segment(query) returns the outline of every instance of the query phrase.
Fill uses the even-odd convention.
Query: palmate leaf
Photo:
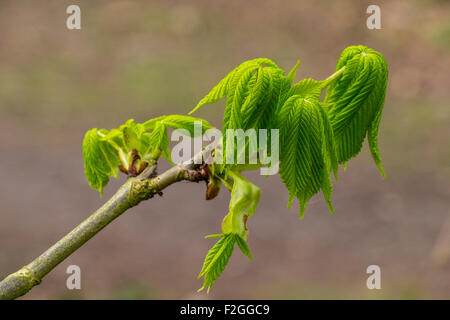
[[[252,216],[256,209],[260,198],[260,189],[251,183],[243,176],[237,172],[230,172],[230,175],[233,179],[233,184],[231,198],[229,208],[229,212],[224,219],[222,225],[222,234],[218,235],[211,235],[207,237],[221,238],[208,253],[206,257],[201,271],[199,277],[204,276],[204,283],[201,290],[208,286],[208,291],[216,280],[224,270],[233,251],[236,242],[239,248],[243,254],[252,259],[249,248],[246,242],[248,230],[246,224],[247,220]]]
[[[289,89],[295,77],[299,63],[292,69],[288,76],[284,76],[284,71],[269,59],[260,58],[247,61],[243,63],[231,72],[213,88],[209,94],[202,99],[199,103],[190,113],[194,112],[204,104],[214,102],[227,95],[223,120],[223,158],[226,158],[227,150],[233,149],[236,150],[236,145],[227,145],[227,129],[241,129],[245,131],[250,128],[255,129],[270,129],[275,127],[276,113],[276,109],[280,99]],[[221,173],[226,175],[227,170],[234,166],[227,164],[222,167]],[[248,142],[245,149],[239,151],[247,153]],[[255,149],[259,149],[258,145]]]
[[[338,80],[331,84],[327,90],[325,100],[335,139],[339,163],[345,163],[360,152],[365,138],[367,135],[372,156],[382,175],[385,176],[379,153],[377,137],[385,95],[388,77],[388,71],[386,61],[380,53],[363,46],[351,46],[344,50],[336,66],[336,71],[345,65],[345,70]]]
[[[312,97],[306,99],[299,95],[294,95],[287,100],[280,111],[281,137],[282,135],[280,155],[280,175],[289,192],[290,197],[288,206],[290,206],[294,198],[298,197],[300,208],[300,217],[303,217],[306,205],[309,199],[321,189],[331,212],[334,213],[330,199],[332,190],[330,171],[337,166],[336,158],[333,146],[332,135],[328,118],[319,101]]]

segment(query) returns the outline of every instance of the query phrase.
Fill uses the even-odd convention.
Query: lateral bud
[[[206,200],[211,200],[215,198],[218,194],[220,190],[221,185],[221,181],[220,180],[213,177],[211,177],[207,183],[206,196]]]

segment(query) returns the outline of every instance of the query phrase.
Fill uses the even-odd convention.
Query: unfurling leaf
[[[222,232],[225,234],[233,233],[238,235],[244,239],[247,237],[247,228],[246,223],[256,210],[260,199],[260,190],[258,187],[251,183],[243,176],[239,173],[233,172],[228,173],[234,180],[231,194],[231,198],[229,208],[229,212],[225,217],[222,224]]]
[[[336,147],[339,163],[345,163],[360,152],[366,136],[368,137],[369,146],[374,160],[380,171],[385,176],[379,153],[377,139],[382,110],[384,104],[388,75],[388,69],[384,57],[378,52],[363,46],[350,46],[343,51],[337,63],[336,71],[345,66],[343,74],[327,88],[325,100],[336,143]]]
[[[288,76],[284,76],[284,71],[277,66],[274,62],[268,59],[260,58],[244,62],[232,71],[211,90],[198,104],[190,113],[193,113],[205,104],[216,102],[226,95],[227,97],[225,108],[223,123],[223,131],[225,134],[227,129],[241,129],[245,130],[249,128],[269,128],[273,118],[273,114],[279,98],[284,91],[288,90],[295,76],[296,71],[298,67],[298,63]]]
[[[83,142],[83,153],[86,177],[91,187],[101,192],[109,181],[109,177],[116,177],[119,169],[129,176],[135,176],[142,172],[151,161],[156,160],[161,156],[165,158],[170,162],[169,138],[167,131],[167,127],[175,129],[186,129],[192,137],[203,133],[213,127],[205,120],[188,116],[178,115],[171,115],[167,116],[162,116],[148,121],[143,124],[136,123],[132,118],[118,128],[110,130],[102,129],[101,130],[93,129],[87,132]],[[200,125],[196,133],[195,126],[196,122]]]
[[[103,188],[109,181],[109,177],[117,177],[118,168],[120,161],[116,151],[113,147],[106,142],[100,139],[97,128],[95,128],[88,131],[85,135],[83,142],[83,153],[85,173],[87,179],[91,187],[97,190],[102,194]]]
[[[233,251],[235,242],[245,256],[252,259],[246,240],[248,231],[246,225],[247,221],[255,211],[260,198],[260,189],[251,183],[243,176],[239,173],[231,171],[229,176],[233,178],[233,184],[229,212],[224,219],[222,225],[222,234],[208,236],[211,237],[222,237],[208,253],[206,257],[201,271],[199,277],[204,276],[204,283],[202,289],[208,286],[208,291],[215,281],[224,270]]]
[[[288,207],[294,198],[298,197],[300,208],[300,217],[303,217],[306,205],[309,199],[321,189],[331,212],[334,213],[330,199],[332,190],[330,171],[337,166],[332,135],[328,118],[318,100],[312,97],[307,99],[295,94],[289,98],[282,107],[280,111],[281,144],[280,157],[280,175],[289,192],[290,197]]]

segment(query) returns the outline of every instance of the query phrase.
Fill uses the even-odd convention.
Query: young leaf
[[[134,149],[138,150],[141,148],[140,141],[140,135],[142,134],[142,130],[139,126],[141,125],[136,124],[133,119],[129,119],[126,123],[120,126],[120,131],[122,132],[123,136],[123,140],[126,147],[126,151],[130,151]]]
[[[204,283],[202,287],[198,291],[208,288],[208,294],[211,287],[224,270],[233,252],[236,239],[233,234],[227,234],[216,243],[209,251],[206,257],[201,271],[198,278],[204,276]]]
[[[159,150],[165,155],[170,154],[170,152],[168,148],[169,144],[169,140],[166,127],[162,120],[155,125],[154,129],[149,137],[150,141],[150,148],[152,151]]]
[[[325,130],[329,125],[327,117],[321,110],[322,107],[317,99],[311,98],[306,99],[298,95],[294,95],[287,100],[280,112],[281,133],[280,168],[280,175],[288,190],[290,197],[288,206],[290,206],[294,197],[298,197],[300,208],[300,217],[303,217],[306,205],[309,199],[321,189],[332,214],[333,212],[330,199],[332,187],[330,177],[330,170],[334,162],[332,154],[333,152],[330,139],[330,133]]]
[[[293,86],[289,91],[288,96],[297,95],[299,95],[305,98],[310,97],[312,97],[318,100],[324,87],[324,83],[321,81],[319,81],[309,78],[302,80]]]
[[[299,59],[293,69],[289,72],[288,76],[286,77],[289,82],[290,86],[292,84],[295,79],[298,68],[300,64],[300,60]]]
[[[230,93],[234,92],[237,84],[243,73],[244,73],[250,70],[254,71],[261,66],[265,65],[270,67],[279,68],[273,61],[265,58],[258,58],[252,60],[246,61],[240,65],[232,71],[213,88],[197,105],[189,114],[191,114],[198,110],[203,105],[216,102],[226,95],[230,95]]]
[[[280,95],[286,78],[283,74],[283,70],[276,68],[267,67],[258,72],[259,77],[257,82],[254,87],[250,89],[251,91],[243,105],[241,107],[241,111],[243,118],[244,129],[252,128],[261,129],[267,129],[271,123],[278,101]]]
[[[250,250],[246,242],[241,236],[237,235],[235,235],[236,241],[238,245],[239,248],[243,254],[247,256],[250,260],[254,260],[253,259],[251,255]]]
[[[360,152],[366,136],[368,136],[369,145],[373,158],[381,173],[385,176],[381,163],[377,142],[378,128],[384,103],[388,76],[388,71],[385,59],[380,53],[363,46],[352,46],[345,49],[337,63],[336,70],[346,67],[339,79],[328,87],[325,100],[334,135],[339,163],[345,163]]]
[[[162,116],[148,121],[143,124],[145,131],[153,131],[158,123],[161,123],[173,129],[184,129],[188,130],[191,136],[193,137],[195,136],[194,127],[195,123],[198,122],[202,124],[201,131],[202,136],[208,129],[214,128],[209,122],[203,119],[193,117],[189,116],[179,115],[169,115],[167,116]]]
[[[117,152],[106,142],[100,139],[97,128],[95,128],[88,131],[85,135],[83,142],[83,153],[85,172],[86,177],[91,187],[97,190],[102,194],[103,189],[109,181],[109,177],[117,177],[117,173],[120,162]]]
[[[251,183],[243,176],[239,173],[233,172],[229,173],[233,180],[233,186],[229,208],[229,212],[225,217],[222,224],[222,233],[227,234],[232,233],[240,236],[245,239],[247,235],[247,228],[246,223],[256,210],[260,199],[260,190],[258,187]]]
[[[205,236],[205,238],[221,238],[225,235],[223,234],[213,234]]]
[[[206,103],[212,103],[227,95],[227,99],[225,109],[223,123],[223,130],[239,128],[240,129],[267,127],[272,115],[280,94],[281,88],[286,88],[285,83],[289,86],[295,74],[298,64],[294,68],[289,75],[288,78],[282,75],[285,72],[269,59],[260,58],[244,62],[231,72],[215,87],[211,91],[205,98],[203,98],[190,114]]]

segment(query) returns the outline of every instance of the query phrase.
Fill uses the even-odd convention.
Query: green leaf
[[[215,102],[219,100],[227,94],[227,89],[229,85],[229,83],[235,72],[235,70],[232,71],[214,87],[205,97],[201,99],[194,109],[189,112],[189,115],[193,114],[196,111],[201,107],[206,104],[214,103]]]
[[[252,89],[244,104],[241,107],[243,119],[243,124],[245,129],[251,128],[262,129],[268,129],[271,123],[281,93],[284,88],[283,85],[287,78],[283,76],[284,70],[268,67],[261,70],[259,76],[260,82],[258,81]]]
[[[120,161],[116,150],[109,144],[99,138],[97,127],[88,131],[85,135],[83,142],[83,154],[85,173],[87,179],[91,187],[97,190],[102,194],[104,188],[109,181],[109,177],[117,177],[118,168]]]
[[[205,238],[221,238],[225,235],[223,233],[221,234],[213,234],[205,236]]]
[[[140,136],[142,132],[134,121],[134,119],[129,119],[125,124],[120,126],[120,130],[122,131],[123,137],[124,142],[128,152],[134,149],[139,150],[140,148]]]
[[[113,129],[109,131],[105,129],[101,129],[97,131],[100,133],[100,137],[101,141],[105,141],[119,149],[127,150],[123,139],[123,134],[121,130],[119,129]]]
[[[250,70],[254,70],[261,66],[265,65],[270,67],[279,68],[273,61],[265,58],[258,58],[252,60],[246,61],[240,65],[232,71],[224,78],[205,96],[189,114],[192,114],[205,104],[213,103],[219,100],[226,95],[228,95],[235,90],[236,85],[243,72]]]
[[[155,125],[154,129],[149,137],[150,141],[150,149],[154,151],[155,150],[160,150],[162,151],[164,155],[170,154],[170,151],[168,150],[169,142],[166,125],[165,125],[162,120]]]
[[[223,130],[230,128],[240,128],[251,127],[248,122],[254,112],[258,107],[259,103],[267,100],[263,99],[269,95],[272,88],[273,78],[276,73],[280,74],[284,72],[272,61],[264,58],[259,58],[244,62],[232,71],[213,88],[198,104],[190,113],[191,114],[205,104],[215,102],[227,95],[227,99],[223,123]],[[241,109],[247,109],[246,118],[242,120]],[[296,67],[290,74],[291,78],[295,76]]]
[[[246,242],[241,236],[237,235],[235,235],[235,238],[239,248],[243,254],[247,256],[250,260],[254,260],[253,259],[251,255],[250,250]]]
[[[228,234],[219,240],[209,251],[206,257],[201,271],[198,278],[204,276],[204,282],[202,287],[198,291],[208,288],[208,294],[211,287],[221,274],[224,270],[233,252],[236,239],[233,234]]]
[[[288,76],[284,76],[284,71],[269,59],[260,58],[247,61],[240,65],[226,76],[217,86],[212,89],[210,93],[201,100],[191,113],[195,111],[204,104],[214,102],[227,95],[223,120],[223,157],[226,158],[226,151],[236,146],[226,146],[227,134],[227,129],[241,129],[245,131],[250,128],[259,129],[259,128],[268,129],[275,127],[276,112],[280,97],[288,91],[296,73],[299,63],[292,69]],[[222,167],[223,172],[229,167],[233,168],[233,166],[227,164]]]
[[[209,122],[203,119],[189,116],[179,115],[168,115],[166,116],[162,116],[148,121],[143,124],[145,131],[153,131],[158,123],[162,123],[167,126],[173,129],[187,129],[192,137],[196,136],[195,135],[194,128],[195,123],[197,122],[201,124],[201,134],[203,135],[205,132],[213,127]]]
[[[260,199],[260,195],[261,191],[258,187],[251,183],[243,176],[239,173],[235,172],[230,172],[229,174],[233,179],[233,186],[231,194],[231,198],[229,208],[229,212],[225,217],[222,224],[222,232],[225,234],[233,233],[239,235],[245,239],[247,235],[247,228],[246,223],[256,210]]]
[[[320,81],[309,78],[300,81],[293,86],[289,88],[282,94],[278,103],[278,111],[281,106],[285,103],[287,99],[294,95],[298,95],[304,98],[309,98],[319,99],[323,89],[329,84],[329,80]]]
[[[319,98],[324,87],[324,83],[321,81],[319,81],[309,78],[302,80],[293,86],[289,91],[288,95],[290,96],[295,95],[299,95],[305,98],[310,97],[314,97],[312,98],[320,99]]]
[[[303,217],[306,205],[310,198],[320,190],[322,189],[325,199],[332,213],[334,213],[330,199],[332,188],[330,176],[330,171],[335,165],[335,159],[330,130],[326,130],[329,126],[328,119],[323,111],[319,101],[313,98],[306,99],[299,95],[294,95],[289,98],[283,106],[280,112],[280,134],[283,138],[281,139],[280,162],[280,175],[289,192],[290,197],[288,206],[290,206],[294,197],[298,197],[300,208],[300,217]]]
[[[369,146],[373,158],[381,173],[385,176],[381,163],[378,147],[378,129],[381,118],[382,109],[384,104],[388,75],[388,69],[384,57],[378,52],[363,46],[352,46],[345,49],[337,63],[336,71],[345,65],[345,69],[340,77],[328,87],[325,100],[334,135],[339,163],[345,163],[360,152],[366,136],[368,136]]]
[[[287,77],[288,82],[289,80],[290,85],[294,82],[298,68],[300,64],[300,60],[299,59],[294,67],[289,73]]]

